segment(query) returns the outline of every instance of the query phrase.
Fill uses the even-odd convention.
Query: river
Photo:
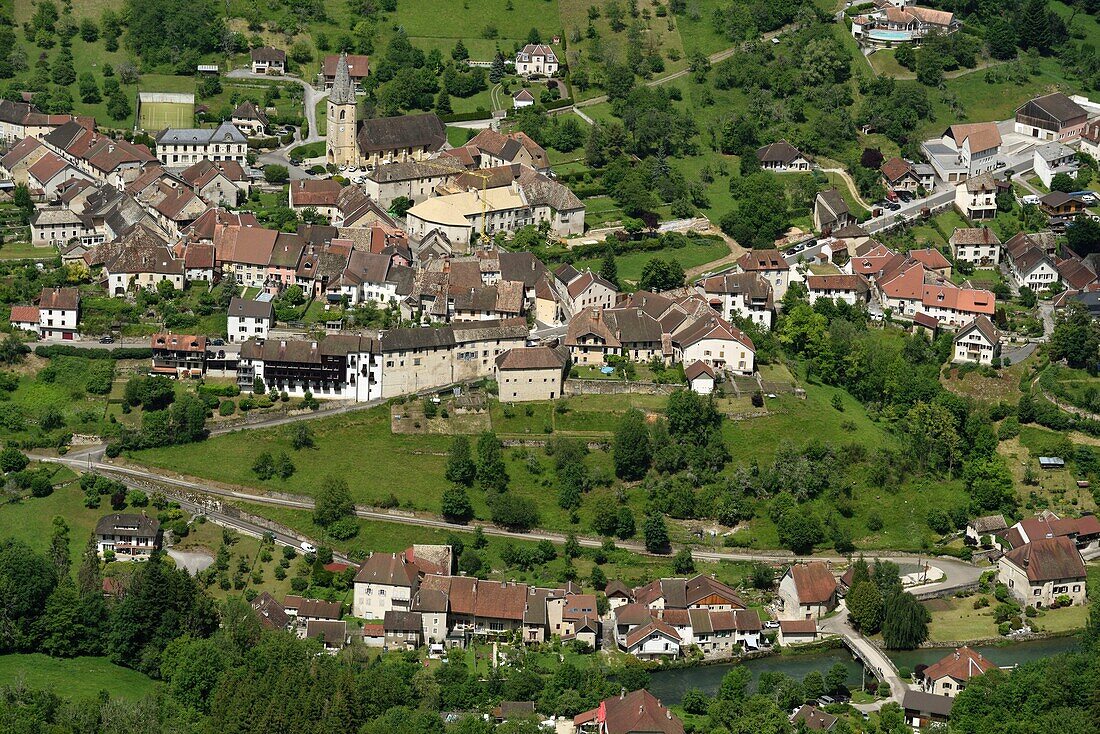
[[[797,655],[775,655],[746,661],[744,665],[752,672],[754,685],[764,671],[776,671],[800,680],[808,673],[816,670],[824,675],[837,662],[843,663],[848,671],[848,683],[850,688],[857,688],[861,682],[862,668],[845,647]],[[715,694],[723,677],[735,663],[653,672],[649,690],[664,703],[677,704],[688,689],[697,688],[709,695]],[[1042,640],[1018,642],[1003,646],[976,646],[977,651],[998,665],[1004,666],[1021,663],[1075,649],[1079,642],[1078,638],[1062,637]],[[889,657],[900,667],[912,667],[920,663],[931,664],[950,652],[950,648],[923,648],[918,650],[891,652]]]

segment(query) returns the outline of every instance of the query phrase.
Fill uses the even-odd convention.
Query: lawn
[[[88,509],[84,506],[82,493],[77,483],[68,484],[76,477],[72,471],[64,467],[49,465],[55,473],[52,480],[56,488],[51,495],[41,498],[30,497],[8,501],[0,505],[0,537],[10,537],[24,542],[38,552],[47,552],[50,543],[53,518],[59,516],[65,519],[70,529],[69,550],[74,569],[79,566],[79,559],[99,519],[110,511],[108,503],[104,503],[101,509]]]
[[[620,280],[636,284],[640,281],[643,269],[651,259],[658,258],[672,260],[681,264],[685,270],[704,265],[729,255],[729,247],[722,240],[699,240],[700,244],[692,244],[681,248],[629,253],[616,256],[617,273]],[[603,258],[593,258],[579,261],[573,265],[579,269],[589,268],[595,271],[599,271]]]
[[[992,612],[998,602],[987,594],[990,606],[978,610],[974,609],[974,603],[979,596],[959,598],[938,599],[926,604],[933,616],[929,626],[929,640],[933,642],[946,642],[965,641],[997,637],[999,633]],[[1060,609],[1044,609],[1039,611],[1036,617],[1029,619],[1034,626],[1042,631],[1065,632],[1084,628],[1088,618],[1089,606],[1074,606]]]
[[[40,260],[51,260],[57,257],[58,253],[56,248],[51,246],[45,247],[34,246],[27,242],[9,241],[0,245],[0,259],[7,260],[29,259]]]
[[[867,58],[875,72],[880,76],[885,75],[897,78],[914,78],[914,73],[903,67],[896,60],[894,49],[885,49],[876,52]]]
[[[139,699],[153,692],[157,684],[142,673],[113,664],[105,657],[83,657],[68,659],[61,659],[37,654],[13,654],[0,656],[0,685],[11,685],[24,684],[30,688],[50,690],[65,698],[96,698],[101,691],[106,691],[112,698]]]

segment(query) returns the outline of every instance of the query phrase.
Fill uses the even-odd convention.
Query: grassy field
[[[25,542],[36,551],[44,552],[48,549],[52,532],[52,519],[57,516],[64,517],[70,528],[70,555],[75,567],[99,518],[109,512],[109,503],[104,503],[105,509],[91,510],[84,506],[82,493],[77,483],[68,484],[75,479],[75,473],[64,467],[51,467],[56,470],[52,480],[56,488],[51,495],[41,498],[16,499],[0,504],[0,537],[10,537]]]
[[[729,254],[729,248],[724,242],[707,240],[704,244],[692,245],[677,249],[666,249],[658,251],[630,253],[616,256],[618,276],[621,281],[627,281],[636,285],[641,278],[643,268],[652,258],[662,258],[678,262],[687,270],[723,258]],[[600,269],[602,257],[579,261],[573,265],[579,269],[589,268],[596,272]]]
[[[932,614],[932,620],[929,625],[930,642],[964,641],[998,637],[998,630],[993,615],[993,609],[998,603],[990,596],[986,596],[991,605],[979,610],[974,609],[974,602],[979,596],[960,598],[938,599],[926,604]],[[1035,618],[1028,618],[1040,631],[1065,632],[1084,628],[1087,622],[1089,606],[1074,606],[1055,610],[1049,609],[1040,610]]]
[[[106,691],[111,697],[134,700],[144,697],[155,689],[156,683],[142,673],[113,664],[105,658],[87,657],[68,659],[53,658],[42,654],[12,654],[0,656],[0,685],[12,685],[23,684],[31,688],[50,690],[65,698],[75,699],[94,698],[102,691]]]
[[[57,257],[58,252],[55,247],[40,247],[31,245],[29,242],[5,242],[0,247],[0,259],[5,260],[33,259],[36,260],[51,260]]]

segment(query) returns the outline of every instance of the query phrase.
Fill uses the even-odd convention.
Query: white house
[[[113,553],[115,560],[145,560],[159,547],[161,538],[159,521],[144,514],[117,513],[102,517],[97,523],[95,530],[98,554],[105,556],[107,552]]]
[[[1001,242],[995,232],[987,226],[973,228],[956,228],[949,239],[952,255],[956,262],[966,262],[977,268],[984,268],[995,267],[1000,263]]]
[[[812,305],[820,298],[827,298],[844,302],[850,305],[865,304],[869,301],[870,290],[866,281],[859,275],[839,274],[835,275],[806,275],[806,282],[809,300]]]
[[[247,138],[239,129],[229,122],[224,122],[214,129],[165,129],[158,133],[156,139],[157,156],[165,167],[178,168],[188,167],[203,160],[218,161],[234,161],[243,166],[246,165],[247,151]]]
[[[960,164],[966,169],[968,176],[976,176],[994,171],[997,165],[999,152],[1002,142],[1000,132],[995,122],[954,124],[940,137],[943,144],[954,148],[958,155]]]
[[[1060,280],[1060,274],[1053,256],[1053,240],[1042,233],[1031,234],[1019,233],[1004,243],[1004,253],[1008,266],[1009,274],[1018,287],[1027,286],[1036,291],[1044,290]]]
[[[528,44],[515,55],[515,65],[516,73],[525,76],[539,75],[551,76],[559,69],[559,63],[555,53],[549,45],[543,44]]]
[[[997,194],[997,186],[990,174],[981,174],[969,177],[956,187],[955,206],[964,216],[971,220],[981,220],[992,219],[996,216],[997,210],[996,198]]]
[[[971,678],[981,675],[998,667],[968,646],[962,646],[925,669],[921,686],[924,691],[932,694],[953,697],[966,688]]]
[[[695,392],[701,395],[708,395],[712,393],[715,385],[715,374],[713,369],[708,365],[700,361],[696,361],[685,368],[685,376],[691,389]]]
[[[752,375],[755,370],[755,346],[747,335],[717,315],[699,319],[682,330],[672,335],[672,343],[680,361],[689,365],[699,360],[715,370],[724,370],[743,375]]]
[[[810,170],[811,166],[809,159],[796,148],[785,140],[781,140],[760,148],[755,153],[762,169],[782,172],[789,171],[805,172]]]
[[[73,240],[79,240],[82,245],[92,245],[104,242],[107,236],[101,231],[97,230],[90,220],[85,220],[66,207],[47,207],[37,210],[31,220],[31,243],[35,246],[51,246],[60,247]]]
[[[251,338],[266,339],[274,320],[274,311],[271,301],[248,300],[238,297],[234,297],[229,304],[227,322],[228,341],[232,343],[246,341]]]
[[[523,88],[513,95],[513,105],[515,109],[520,109],[534,105],[535,99],[529,89]]]
[[[1086,569],[1080,553],[1073,540],[1065,536],[1039,538],[1007,552],[998,560],[998,581],[1008,587],[1011,594],[1023,604],[1037,608],[1053,606],[1059,599],[1066,598],[1071,605],[1084,604],[1086,599],[1085,583]]]
[[[1036,148],[1033,154],[1033,166],[1035,172],[1046,187],[1050,187],[1054,176],[1063,173],[1075,177],[1080,166],[1076,151],[1060,142],[1049,142]]]
[[[372,553],[359,569],[355,577],[353,601],[353,616],[366,619],[384,619],[387,612],[394,611],[411,611],[412,599],[418,585],[418,575],[416,567],[408,562],[404,554]]]
[[[746,318],[767,329],[771,328],[774,317],[774,306],[771,284],[760,271],[727,273],[708,277],[696,283],[696,290],[702,293],[714,309],[724,318],[731,320],[738,318]],[[776,269],[773,274],[773,278],[782,278],[782,273]]]
[[[79,319],[80,297],[79,290],[74,287],[63,288],[56,287],[52,288],[44,288],[40,294],[38,310],[39,317],[38,332],[41,338],[71,340],[76,339]]]
[[[677,630],[659,619],[652,619],[647,623],[636,627],[626,634],[620,643],[627,653],[644,660],[649,659],[676,658],[680,655],[681,637]]]
[[[742,272],[759,274],[768,282],[772,290],[772,299],[781,301],[790,283],[790,267],[780,252],[774,249],[759,249],[746,252],[737,262],[737,266]]]
[[[813,619],[798,619],[794,620],[779,620],[780,629],[778,639],[779,645],[786,645],[812,643],[817,640],[817,622]]]
[[[271,47],[260,47],[251,50],[250,54],[252,74],[266,74],[281,75],[285,73],[286,65],[286,51]]]
[[[954,338],[954,362],[965,362],[991,366],[1000,356],[1000,334],[988,317],[982,315],[977,317],[958,331]]]
[[[786,616],[806,620],[819,619],[837,606],[837,586],[836,579],[825,563],[819,562],[797,563],[789,568],[780,581],[779,592],[784,604],[784,612]]]

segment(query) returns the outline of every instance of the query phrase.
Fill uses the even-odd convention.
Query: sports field
[[[194,96],[186,94],[174,94],[141,92],[138,96],[138,127],[143,130],[153,132],[168,128],[189,128],[194,126]]]

